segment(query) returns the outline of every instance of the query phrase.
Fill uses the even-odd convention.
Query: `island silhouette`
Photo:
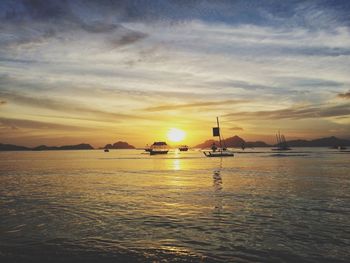
[[[91,144],[83,143],[75,145],[51,146],[42,145],[34,147],[19,146],[12,144],[6,144],[0,143],[0,151],[35,151],[58,150],[91,150],[95,148],[90,145]],[[300,139],[287,141],[288,145],[292,147],[331,147],[346,146],[350,146],[350,140],[346,139],[342,139],[332,136],[328,137],[310,140],[304,140]],[[224,140],[227,147],[234,148],[241,148],[243,144],[246,148],[257,147],[273,147],[277,144],[268,144],[262,141],[252,141],[254,142],[247,141],[236,135]],[[128,142],[118,141],[113,144],[107,144],[103,147],[99,147],[98,149],[136,149],[132,144],[131,146]],[[218,143],[218,141],[212,140],[207,140],[191,148],[196,148],[205,149],[211,147],[213,143]]]

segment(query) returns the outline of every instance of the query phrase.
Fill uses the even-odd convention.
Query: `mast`
[[[217,118],[216,116],[217,120],[217,125],[219,132],[219,138],[220,148],[222,149],[221,134],[220,129],[218,116]]]
[[[278,134],[279,142],[278,140],[279,146],[280,147],[282,147],[282,140],[281,135],[279,130]]]

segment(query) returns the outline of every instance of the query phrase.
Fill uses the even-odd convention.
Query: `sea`
[[[234,157],[208,158],[199,150],[184,152],[173,150],[166,155],[151,156],[142,150],[111,150],[107,153],[102,150],[0,152],[0,262],[350,262],[350,151],[341,151],[324,148],[296,148],[287,152],[275,152],[267,148],[237,150]]]

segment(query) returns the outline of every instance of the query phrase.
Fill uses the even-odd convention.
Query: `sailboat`
[[[225,142],[226,141],[222,140],[222,137],[220,132],[219,119],[217,116],[217,127],[213,127],[213,136],[215,137],[219,137],[219,149],[213,142],[212,148],[211,146],[212,151],[203,151],[204,155],[207,157],[233,157],[234,155],[235,154],[231,151],[227,150],[227,148],[225,144]],[[224,148],[223,146],[224,143]]]
[[[281,151],[291,150],[291,149],[288,145],[286,141],[285,136],[280,134],[280,130],[277,135],[276,133],[277,144],[277,148],[272,149],[272,150]]]

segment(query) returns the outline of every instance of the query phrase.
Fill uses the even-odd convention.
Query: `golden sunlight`
[[[184,131],[176,128],[173,128],[169,129],[169,130],[167,134],[167,138],[172,142],[179,142],[183,140],[185,138],[186,134]]]

